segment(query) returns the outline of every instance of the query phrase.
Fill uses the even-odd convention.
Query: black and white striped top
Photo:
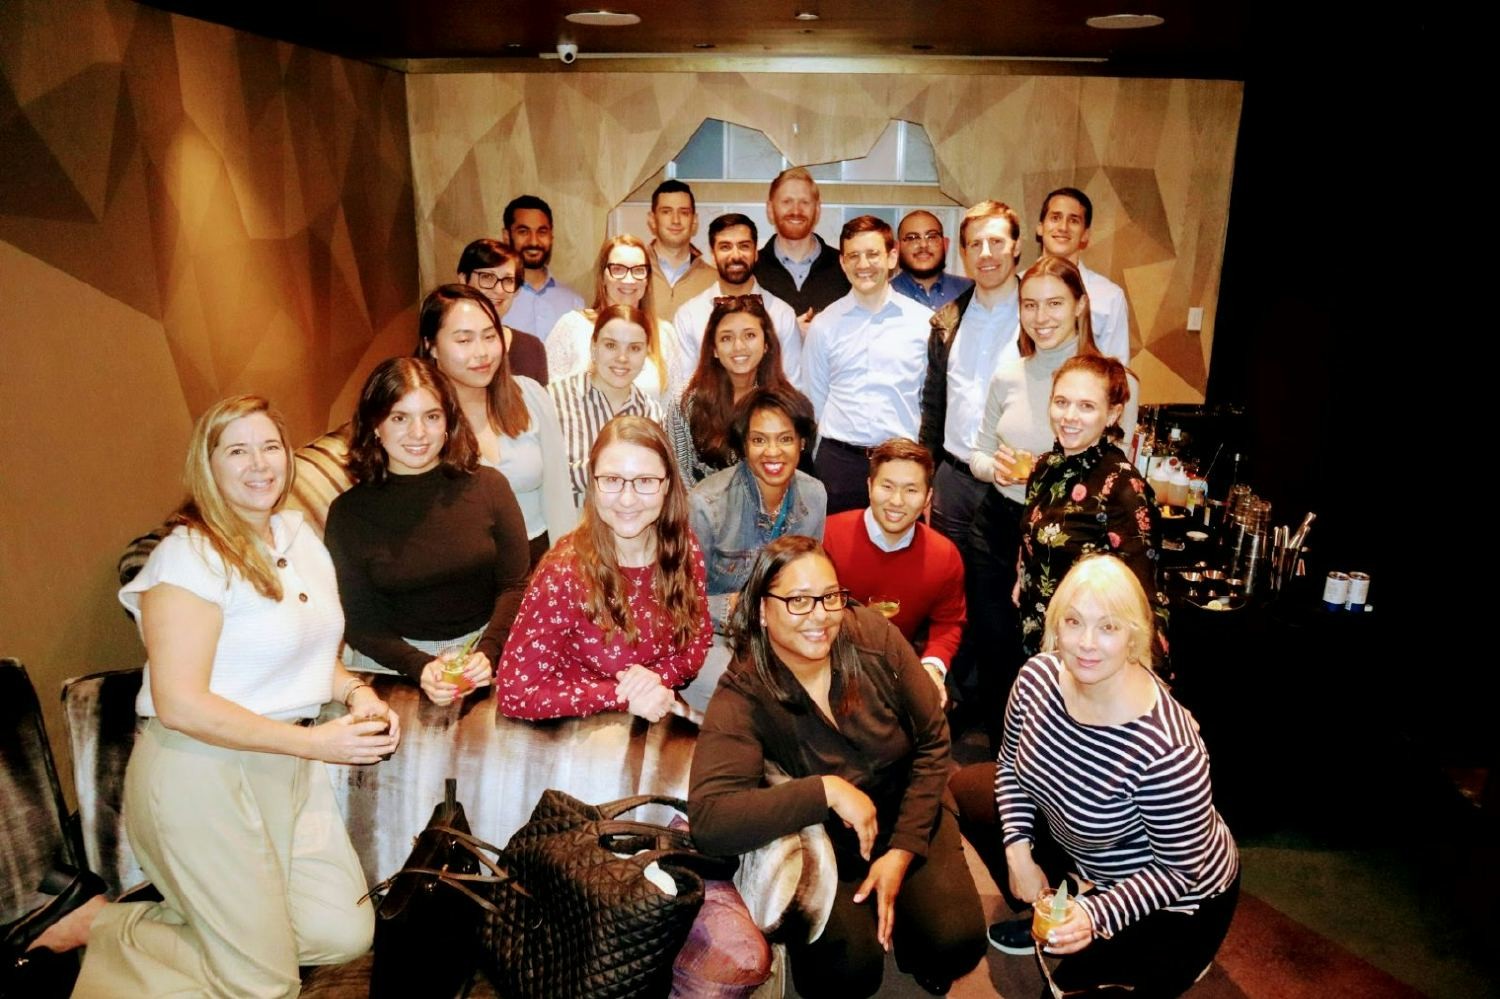
[[[600,431],[611,418],[620,415],[638,415],[662,424],[662,411],[659,405],[640,390],[638,386],[632,384],[629,400],[616,412],[602,393],[593,385],[587,372],[581,372],[559,380],[552,380],[546,388],[556,408],[567,456],[575,507],[581,503],[587,486],[589,454]]]
[[[1208,754],[1188,714],[1159,682],[1157,703],[1148,713],[1123,725],[1099,726],[1078,723],[1067,713],[1059,684],[1062,663],[1055,655],[1041,654],[1025,663],[1010,694],[997,770],[996,791],[1005,844],[1032,839],[1037,807],[1045,814],[1051,834],[1075,862],[1081,876],[1098,884],[1099,892],[1081,899],[1099,936],[1107,937],[1158,909],[1193,912],[1200,901],[1228,889],[1238,871],[1238,853],[1231,834],[1213,806]]]

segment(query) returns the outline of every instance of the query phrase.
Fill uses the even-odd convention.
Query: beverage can
[[[1342,572],[1335,571],[1328,573],[1323,593],[1323,602],[1326,609],[1331,611],[1338,610],[1343,610],[1349,595],[1351,576]]]
[[[1350,572],[1348,576],[1349,582],[1345,605],[1346,609],[1352,611],[1363,611],[1367,600],[1370,578],[1367,573],[1359,572]]]

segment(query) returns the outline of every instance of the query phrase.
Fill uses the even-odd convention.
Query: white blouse
[[[228,568],[203,536],[180,525],[158,545],[140,573],[119,592],[119,599],[140,624],[142,594],[161,583],[175,585],[221,608],[224,620],[214,653],[209,690],[251,711],[281,720],[315,717],[332,695],[333,672],[345,626],[333,566],[326,548],[298,511],[285,511],[272,516],[273,559],[285,593],[279,602],[260,595],[249,582]],[[148,660],[136,708],[139,715],[154,716]]]

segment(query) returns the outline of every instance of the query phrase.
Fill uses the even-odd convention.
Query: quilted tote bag
[[[451,875],[450,883],[472,887],[483,908],[479,929],[481,960],[499,993],[509,999],[614,999],[668,995],[674,962],[704,898],[704,878],[728,879],[735,863],[699,854],[686,832],[619,817],[650,802],[686,810],[684,800],[643,794],[600,805],[589,805],[555,789],[544,792],[528,821],[501,852],[470,837],[465,838],[490,875]]]

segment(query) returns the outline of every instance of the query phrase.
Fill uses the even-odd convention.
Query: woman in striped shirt
[[[1154,636],[1151,609],[1140,582],[1120,558],[1100,554],[1080,559],[1059,585],[1047,609],[1042,653],[1025,663],[1009,696],[998,763],[965,768],[952,782],[971,842],[990,841],[982,852],[995,877],[1019,901],[1030,904],[1061,872],[1033,856],[1040,817],[1085,889],[1071,918],[1048,934],[1047,951],[1065,957],[1053,977],[1058,986],[1069,990],[1107,984],[1130,985],[1136,997],[1176,996],[1187,989],[1211,961],[1228,929],[1238,895],[1239,867],[1235,842],[1213,805],[1207,753],[1191,718],[1149,668]],[[1015,923],[992,926],[991,941],[1002,950],[1014,951]],[[1003,861],[993,849],[997,817],[1004,849]],[[993,798],[981,790],[993,772]]]

